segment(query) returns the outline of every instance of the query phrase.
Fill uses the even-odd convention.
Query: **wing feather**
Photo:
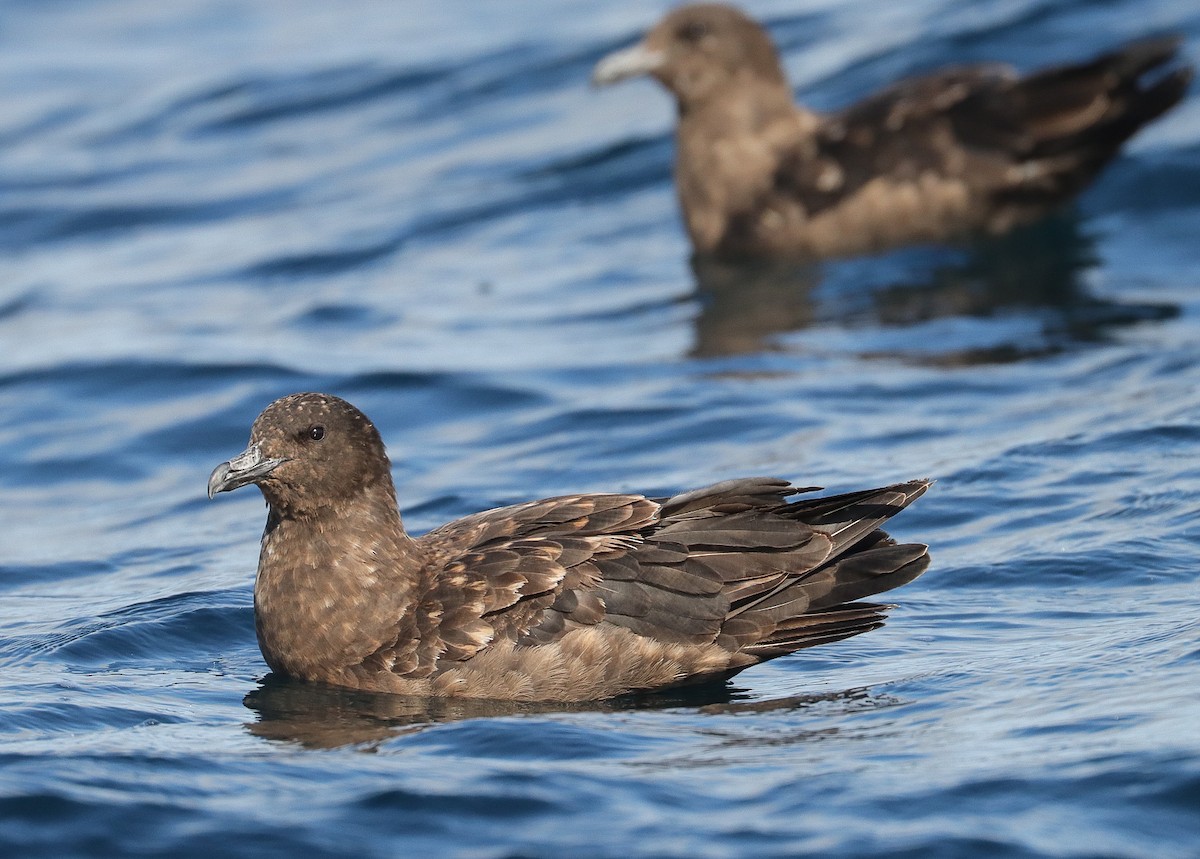
[[[421,640],[414,645],[408,637],[419,630],[404,628],[395,644],[372,657],[415,676],[470,658],[501,640],[523,647],[549,644],[582,627],[619,627],[664,646],[720,647],[728,651],[731,671],[780,653],[864,632],[882,623],[884,607],[853,602],[915,578],[928,562],[925,546],[895,544],[877,526],[924,492],[929,483],[920,481],[826,498],[791,500],[800,490],[771,477],[726,481],[657,502],[635,494],[566,496],[475,514],[421,538],[432,559],[423,602]]]

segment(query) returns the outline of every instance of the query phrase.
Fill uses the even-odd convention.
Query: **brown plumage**
[[[605,84],[643,73],[657,78],[674,96],[678,106],[676,185],[688,233],[697,253],[724,256],[784,256],[816,258],[861,254],[907,244],[945,241],[973,233],[1001,233],[1053,211],[1086,186],[1136,131],[1179,103],[1193,75],[1190,67],[1163,68],[1177,55],[1178,37],[1154,38],[1135,42],[1082,64],[1051,68],[1023,77],[1006,65],[958,66],[901,81],[837,113],[821,115],[794,104],[771,40],[761,27],[733,7],[706,4],[681,7],[664,18],[638,45],[608,56],[597,65],[593,80]]]
[[[628,494],[584,494],[545,499],[470,515],[414,539],[403,530],[383,441],[370,420],[350,404],[330,395],[307,393],[285,397],[270,405],[254,422],[248,450],[215,469],[208,484],[210,496],[255,482],[270,505],[255,587],[256,628],[262,653],[273,671],[300,679],[399,694],[539,701],[593,700],[731,675],[760,661],[877,628],[888,606],[856,601],[907,583],[929,565],[925,545],[898,545],[877,527],[926,491],[925,480],[830,497],[788,502],[799,491],[784,481],[766,478],[737,479],[663,500]]]

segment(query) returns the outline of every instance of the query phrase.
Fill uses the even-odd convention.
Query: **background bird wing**
[[[905,79],[827,118],[813,136],[782,157],[775,178],[775,190],[799,200],[810,216],[839,203],[879,176],[896,183],[917,182],[923,177],[962,182],[995,195],[998,201],[1048,206],[1078,191],[1139,128],[1177,104],[1193,75],[1189,66],[1152,74],[1174,58],[1180,45],[1177,37],[1163,37],[1138,41],[1084,63],[1048,68],[1022,78],[1008,65],[953,66],[927,75]]]
[[[993,168],[999,170],[1009,161],[1008,151],[1020,145],[1021,126],[1014,107],[1000,94],[1012,88],[1017,76],[1004,66],[979,66],[945,69],[929,75],[907,79],[867,97],[839,113],[828,116],[816,130],[782,155],[774,177],[772,192],[800,202],[809,218],[841,203],[878,178],[897,184],[919,181],[923,175],[955,180],[965,172],[964,146],[977,147],[977,156],[998,158]]]

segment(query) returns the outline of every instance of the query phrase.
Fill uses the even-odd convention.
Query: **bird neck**
[[[746,69],[706,86],[698,86],[688,92],[676,92],[679,121],[703,121],[710,124],[735,122],[740,130],[753,130],[795,110],[791,89],[782,75],[764,75],[753,70]]]
[[[396,637],[399,620],[412,605],[424,560],[418,545],[405,533],[389,481],[387,487],[373,486],[336,505],[330,505],[303,516],[285,516],[272,509],[263,538],[255,590],[256,628],[263,656],[274,671],[303,679],[337,681],[337,672],[357,664]]]

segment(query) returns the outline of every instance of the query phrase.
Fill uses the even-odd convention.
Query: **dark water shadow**
[[[256,717],[245,725],[248,731],[259,738],[317,749],[357,746],[370,751],[382,742],[435,725],[466,720],[569,713],[611,713],[635,710],[687,709],[705,716],[803,709],[833,703],[837,706],[858,707],[871,697],[867,689],[858,688],[830,693],[790,696],[772,700],[752,700],[747,693],[727,681],[700,684],[667,691],[624,696],[606,701],[576,703],[524,702],[461,699],[421,698],[358,691],[297,681],[270,674],[242,702]]]
[[[1117,301],[1092,294],[1084,275],[1098,263],[1093,240],[1082,231],[1077,214],[1066,213],[1013,233],[955,248],[913,249],[879,257],[832,263],[781,261],[726,262],[696,257],[690,262],[703,309],[696,323],[692,357],[722,357],[776,348],[779,334],[830,325],[863,330],[861,355],[943,365],[1002,363],[1057,353],[1077,345],[1106,341],[1115,328],[1176,317],[1181,311],[1177,304]],[[910,349],[895,346],[894,335],[874,345],[871,330],[913,328],[952,318],[999,322],[984,345],[968,338],[941,337],[934,345],[921,335]]]

